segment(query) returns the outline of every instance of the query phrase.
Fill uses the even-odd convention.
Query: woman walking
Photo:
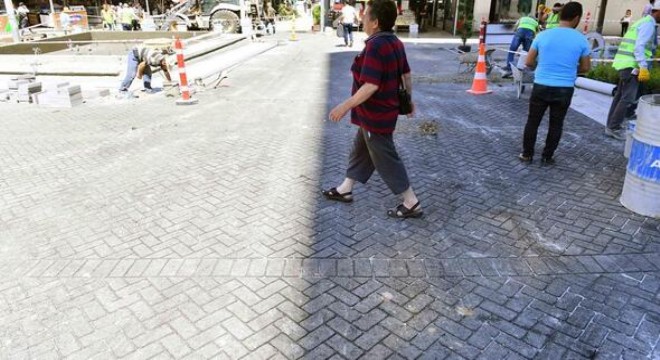
[[[351,69],[353,77],[352,96],[331,110],[329,117],[334,122],[338,122],[346,113],[351,112],[351,122],[359,127],[354,139],[345,180],[339,186],[322,192],[327,199],[343,202],[353,202],[352,189],[356,182],[366,183],[376,169],[392,192],[403,197],[402,203],[396,207],[387,211],[388,216],[396,218],[420,217],[423,213],[421,206],[409,182],[405,167],[397,152],[393,139],[399,110],[398,90],[401,81],[410,94],[412,90],[410,70],[403,44],[392,32],[397,15],[396,3],[392,0],[371,0],[367,4],[363,20],[364,31],[369,36],[365,41],[365,47],[355,59]]]
[[[353,5],[354,5],[354,0],[348,0],[344,6],[342,7],[341,14],[339,18],[339,25],[343,27],[343,33],[344,41],[346,46],[352,47],[353,43],[353,26],[358,20],[358,15],[356,10]]]

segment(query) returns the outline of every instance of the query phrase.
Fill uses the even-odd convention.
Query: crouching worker
[[[144,89],[150,93],[154,92],[151,86],[152,67],[159,67],[163,71],[167,81],[171,81],[171,77],[165,56],[166,51],[159,49],[151,49],[141,46],[136,46],[127,54],[127,70],[126,75],[119,88],[120,93],[127,93],[135,77],[139,79],[143,79]]]

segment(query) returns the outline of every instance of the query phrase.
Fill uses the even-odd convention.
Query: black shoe
[[[621,129],[612,129],[606,128],[605,131],[605,135],[609,137],[613,138],[617,140],[625,140],[625,134],[623,130]]]
[[[555,165],[555,160],[551,157],[542,157],[541,161],[541,165],[544,166],[550,166]]]
[[[521,154],[519,154],[518,158],[521,162],[526,163],[531,163],[533,161],[533,157],[531,156],[524,155],[522,152]]]
[[[419,201],[410,209],[404,206],[406,205],[401,204],[394,208],[387,211],[387,215],[390,217],[403,219],[408,218],[417,218],[423,216],[423,211],[420,206],[420,202]]]
[[[336,188],[332,188],[327,190],[323,190],[322,193],[327,199],[341,202],[348,203],[352,202],[353,200],[352,192],[340,193],[338,192]]]

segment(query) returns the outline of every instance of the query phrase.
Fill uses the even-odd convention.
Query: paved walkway
[[[353,205],[326,202],[318,191],[341,180],[354,127],[326,122],[327,110],[347,95],[350,82],[348,67],[356,52],[332,45],[340,39],[301,33],[300,41],[282,46],[234,70],[220,90],[199,94],[200,105],[180,108],[159,97],[61,110],[1,104],[4,115],[0,120],[0,286],[0,359],[212,358],[418,358],[441,359],[597,358],[660,359],[660,221],[634,215],[618,203],[625,167],[621,144],[602,137],[602,126],[574,111],[569,112],[555,167],[523,166],[517,159],[527,100],[517,100],[512,86],[495,86],[495,94],[479,97],[467,96],[464,84],[446,81],[455,68],[452,55],[435,44],[407,45],[417,83],[415,91],[420,117],[400,122],[396,140],[427,213],[421,220],[395,221],[386,218],[385,209],[398,203],[377,175],[368,185],[357,187]],[[438,136],[423,135],[418,128],[422,121],[436,121]]]

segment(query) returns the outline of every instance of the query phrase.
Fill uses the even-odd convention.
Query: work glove
[[[648,82],[650,79],[650,73],[648,69],[646,68],[641,68],[639,69],[638,80],[640,82]]]

